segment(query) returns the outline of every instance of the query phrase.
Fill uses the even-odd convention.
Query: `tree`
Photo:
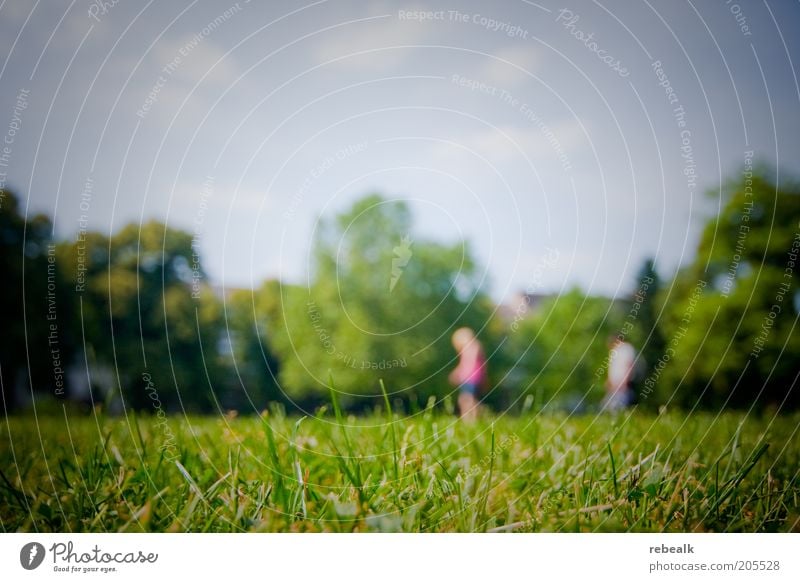
[[[410,210],[403,201],[389,201],[373,194],[359,200],[348,210],[330,220],[322,221],[313,249],[314,264],[311,284],[305,289],[287,289],[281,300],[281,313],[272,315],[270,323],[275,331],[273,344],[281,360],[281,386],[293,397],[327,397],[330,373],[343,401],[353,406],[368,406],[380,400],[379,380],[383,379],[393,396],[415,404],[424,404],[430,396],[441,398],[453,389],[447,385],[447,374],[457,358],[450,343],[451,333],[460,325],[469,325],[479,332],[488,317],[478,286],[475,265],[466,244],[444,245],[414,237]]]
[[[222,324],[220,303],[207,285],[192,284],[205,276],[193,253],[191,235],[154,221],[141,225],[130,224],[109,238],[97,233],[87,233],[75,242],[63,245],[61,253],[75,280],[74,300],[81,303],[84,320],[85,346],[97,355],[98,360],[112,367],[126,405],[137,409],[152,410],[160,406],[165,409],[212,410],[217,404],[213,383],[220,369],[219,341]]]
[[[17,198],[11,192],[0,190],[0,270],[3,274],[4,284],[0,286],[0,309],[3,332],[0,336],[0,384],[2,391],[0,410],[11,411],[19,406],[19,391],[30,385],[30,391],[62,397],[67,396],[66,367],[75,349],[69,334],[71,314],[62,294],[63,282],[52,239],[52,224],[46,216],[38,215],[28,218],[21,215]]]
[[[631,311],[635,316],[634,324],[637,331],[634,343],[639,353],[637,367],[644,374],[635,374],[634,390],[641,393],[643,389],[642,383],[664,353],[665,343],[659,319],[662,304],[660,298],[663,285],[652,259],[646,259],[637,275],[637,287],[632,300],[634,305],[639,304],[635,312]],[[642,404],[651,405],[656,401],[648,398],[642,398],[643,394],[638,394],[637,398]]]
[[[236,290],[225,303],[226,335],[233,351],[224,397],[226,408],[255,411],[263,410],[269,402],[287,403],[278,381],[279,363],[271,344],[272,328],[269,321],[280,321],[282,295],[285,291],[286,286],[275,280],[263,282],[257,290]]]
[[[602,397],[606,371],[604,363],[608,354],[607,339],[609,335],[619,333],[622,328],[623,315],[621,307],[608,298],[587,296],[576,288],[565,294],[545,300],[535,312],[510,329],[506,346],[508,360],[514,363],[507,373],[518,385],[512,388],[522,395],[535,395],[537,406],[573,409],[595,405]]]
[[[797,286],[798,253],[800,249],[800,187],[795,183],[778,185],[769,178],[763,169],[751,178],[747,175],[727,185],[727,203],[719,216],[705,226],[695,261],[677,275],[664,326],[667,344],[663,357],[664,365],[653,373],[660,400],[687,406],[733,407],[772,406],[797,407],[800,395],[796,386],[800,351],[800,335],[796,331],[800,295]]]

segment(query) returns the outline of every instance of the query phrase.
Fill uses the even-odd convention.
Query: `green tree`
[[[153,410],[156,402],[166,409],[211,410],[218,404],[213,383],[220,370],[219,338],[222,327],[222,314],[220,302],[207,285],[196,283],[205,277],[193,251],[191,235],[154,221],[140,225],[130,224],[109,238],[97,233],[88,233],[75,242],[62,245],[61,253],[75,282],[74,300],[80,303],[85,333],[85,346],[94,353],[99,361],[112,367],[126,405],[138,409]]]
[[[383,378],[393,397],[423,405],[431,395],[440,398],[451,390],[447,383],[448,372],[455,364],[456,356],[450,343],[451,333],[460,325],[469,325],[479,332],[488,317],[480,290],[475,265],[466,244],[449,245],[418,239],[413,234],[410,210],[404,202],[385,200],[375,194],[359,200],[348,210],[330,220],[322,221],[313,249],[314,263],[311,284],[305,289],[292,289],[283,294],[279,314],[272,315],[274,346],[281,359],[281,384],[290,396],[327,397],[329,372],[344,402],[356,407],[376,404],[380,395],[379,380]]]
[[[3,274],[4,284],[0,286],[0,310],[3,332],[0,336],[0,383],[2,390],[0,409],[10,411],[20,406],[19,393],[30,391],[62,397],[67,396],[67,365],[74,352],[74,344],[69,334],[71,314],[63,295],[63,282],[52,238],[52,223],[45,215],[37,215],[27,218],[20,213],[19,203],[15,195],[8,191],[0,190],[0,270]]]
[[[631,338],[639,354],[640,360],[637,364],[637,372],[634,379],[634,389],[638,392],[637,399],[642,403],[648,405],[654,404],[655,400],[648,398],[642,398],[643,382],[647,376],[664,353],[665,343],[660,322],[662,303],[660,298],[663,284],[652,259],[646,259],[637,275],[637,287],[632,300],[634,305],[638,303],[638,307],[634,313],[633,306],[630,313],[635,314],[634,325],[636,331]]]
[[[517,386],[513,388],[523,395],[535,395],[537,406],[561,408],[588,407],[601,401],[606,374],[605,361],[608,354],[607,337],[620,332],[623,322],[622,307],[608,298],[587,296],[576,288],[565,294],[545,300],[531,315],[519,322],[517,327],[510,329],[506,345],[507,357],[513,364],[508,373]]]
[[[226,336],[231,346],[230,373],[226,375],[227,385],[223,397],[227,408],[255,411],[264,410],[269,402],[286,403],[286,398],[281,389],[278,379],[279,363],[271,343],[272,327],[269,322],[280,321],[282,292],[288,287],[275,280],[263,282],[259,289],[234,291],[225,303]]]
[[[718,217],[707,224],[702,236],[695,262],[677,275],[664,326],[666,342],[663,370],[654,372],[659,400],[687,406],[745,407],[766,405],[796,407],[800,401],[800,392],[796,387],[800,346],[800,335],[796,332],[799,298],[797,285],[798,255],[800,248],[800,187],[795,183],[778,185],[769,178],[766,170],[747,176],[727,184],[727,203]]]

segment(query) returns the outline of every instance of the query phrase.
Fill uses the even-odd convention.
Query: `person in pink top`
[[[608,378],[605,385],[606,393],[601,406],[601,410],[612,412],[619,411],[631,405],[634,395],[630,385],[635,370],[636,352],[633,346],[617,336],[611,336],[608,342],[610,350],[608,364]]]
[[[459,388],[458,405],[460,417],[467,422],[472,422],[477,418],[478,410],[478,397],[481,387],[486,383],[486,363],[482,347],[472,329],[464,327],[455,331],[452,337],[452,343],[459,356],[459,363],[449,376],[450,383]]]

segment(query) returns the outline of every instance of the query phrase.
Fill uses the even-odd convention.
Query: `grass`
[[[596,416],[535,415],[487,418],[469,427],[431,409],[409,418],[396,416],[388,405],[371,417],[345,417],[334,400],[334,415],[322,411],[314,417],[286,417],[279,409],[260,417],[183,418],[79,416],[69,414],[11,418],[0,422],[0,531],[313,532],[394,531],[422,532],[549,531],[800,531],[800,441],[797,437],[800,415],[755,417],[735,413]]]

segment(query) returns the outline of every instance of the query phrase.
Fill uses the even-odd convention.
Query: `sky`
[[[487,291],[500,302],[519,291],[557,293],[577,285],[589,293],[613,296],[630,293],[643,260],[652,256],[664,278],[693,259],[701,228],[723,205],[722,184],[742,173],[751,158],[789,176],[800,171],[800,93],[795,67],[800,61],[800,2],[677,1],[536,3],[523,0],[496,2],[200,2],[75,1],[59,3],[7,0],[0,4],[0,117],[2,182],[20,196],[26,212],[52,215],[56,236],[73,240],[81,227],[111,233],[131,222],[157,219],[194,234],[211,283],[244,288],[270,278],[305,282],[314,227],[369,192],[408,202],[416,222],[411,239],[468,244],[481,266]]]

